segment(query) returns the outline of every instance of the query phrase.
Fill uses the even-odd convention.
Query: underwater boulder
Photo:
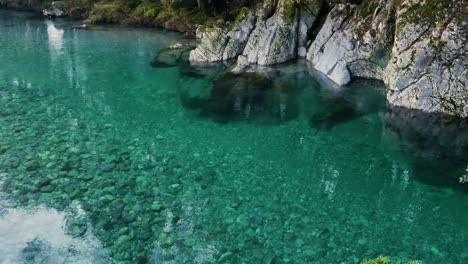
[[[188,57],[188,53],[193,47],[192,45],[180,43],[175,44],[170,46],[159,51],[158,53],[151,63],[151,67],[174,67],[184,62]]]
[[[197,65],[192,64],[187,61],[188,56],[188,52],[185,52],[181,60],[183,61],[180,65],[180,72],[183,76],[191,78],[204,78],[215,79],[225,72],[226,69],[229,65],[222,63],[217,62],[217,63],[204,64],[203,66]]]
[[[314,112],[313,114],[309,116],[309,125],[314,128],[321,130],[329,130],[338,124],[347,122],[361,116],[361,114],[352,103],[344,97],[337,96],[333,97],[323,98],[322,104],[319,111]]]
[[[222,122],[239,117],[248,118],[252,110],[254,110],[256,104],[261,104],[263,100],[263,92],[273,87],[273,81],[261,75],[254,73],[246,73],[248,72],[237,74],[228,72],[220,78],[214,81],[209,100],[203,106],[201,112],[202,115],[211,117],[217,121]]]

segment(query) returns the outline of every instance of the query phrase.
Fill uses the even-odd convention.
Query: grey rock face
[[[391,105],[430,112],[441,112],[464,117],[468,116],[468,90],[467,71],[468,61],[466,48],[468,27],[468,16],[460,1],[436,1],[430,2],[414,0],[408,0],[396,7],[392,1],[370,1],[368,5],[375,5],[375,12],[362,16],[363,6],[337,4],[329,14],[325,23],[308,51],[307,58],[317,70],[339,85],[347,84],[353,76],[385,80],[388,90],[387,99]],[[390,53],[388,48],[393,45]]]
[[[246,56],[240,55],[238,58],[237,63],[234,69],[231,70],[232,73],[240,73],[244,71],[248,68],[250,64],[249,65],[248,58]]]
[[[278,4],[277,10],[273,16],[264,21],[259,21],[250,38],[243,53],[251,64],[266,65],[281,63],[296,57],[296,51],[298,34],[297,33],[299,13],[297,8],[292,6],[290,1],[280,0]]]
[[[385,49],[385,44],[388,34],[389,13],[391,8],[392,1],[386,1],[378,2],[377,12],[367,16],[359,15],[359,6],[351,5],[337,4],[329,14],[323,26],[308,51],[307,58],[318,71],[324,74],[338,85],[344,85],[349,83],[352,77],[362,77],[367,78],[382,79],[382,75],[387,63],[387,55]]]
[[[468,117],[468,70],[467,35],[468,30],[467,15],[458,12],[462,7],[457,5],[457,1],[446,1],[438,6],[437,16],[431,19],[417,16],[410,5],[401,7],[397,12],[397,28],[394,45],[392,50],[393,54],[384,79],[388,89],[387,98],[391,105],[420,110],[427,112],[440,112],[464,117]]]
[[[220,61],[222,61],[225,48],[229,38],[227,34],[224,29],[218,28],[211,28],[199,27],[196,32],[196,36],[199,43],[198,47],[194,50],[190,52],[189,61],[192,63],[210,63]]]
[[[347,64],[346,57],[350,57],[346,53],[353,50],[352,36],[349,31],[345,32],[340,30],[346,19],[349,17],[354,6],[346,5],[337,5],[330,13],[323,26],[310,48],[307,55],[307,59],[311,61],[315,69],[324,74],[338,85],[344,85],[350,82],[351,78],[350,74],[347,68]]]
[[[245,57],[249,64],[270,65],[284,62],[296,58],[298,53],[303,57],[305,57],[308,33],[317,16],[310,11],[319,9],[321,2],[316,0],[308,0],[304,2],[307,7],[306,9],[301,8],[296,1],[280,0],[269,0],[264,2],[263,7],[255,13],[249,13],[242,18],[240,22],[236,24],[232,30],[226,33],[219,33],[223,30],[217,29],[212,29],[208,32],[202,28],[197,31],[197,38],[200,42],[199,47],[190,54],[190,61],[193,63],[204,63],[232,59],[242,54],[243,56],[241,63],[245,63]],[[222,56],[219,55],[222,49]]]
[[[66,4],[65,3],[61,1],[56,1],[58,2],[52,2],[50,8],[46,9],[43,10],[43,15],[47,16],[48,17],[62,17],[66,15],[65,10],[64,12]]]
[[[317,1],[304,1],[303,3],[305,6],[299,10],[299,14],[298,37],[298,44],[297,56],[300,58],[305,58],[307,53],[307,45],[309,36],[309,32],[312,28],[313,24],[317,18],[318,13],[321,7]]]
[[[173,67],[178,65],[184,61],[186,61],[186,55],[188,51],[194,48],[192,45],[184,43],[175,43],[167,48],[161,49],[151,63],[151,67]]]
[[[223,56],[223,60],[231,59],[236,57],[242,53],[246,45],[249,38],[251,32],[255,26],[256,18],[253,13],[249,13],[240,23],[236,24],[232,30],[228,34],[229,40],[224,51]]]

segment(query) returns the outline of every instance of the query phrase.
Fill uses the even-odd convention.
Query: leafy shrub
[[[95,4],[92,9],[92,10],[89,15],[89,19],[93,22],[98,23],[116,23],[121,21],[125,16],[125,15],[121,7],[117,3],[111,2],[112,3],[99,4]]]

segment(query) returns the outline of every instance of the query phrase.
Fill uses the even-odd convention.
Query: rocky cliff
[[[190,61],[195,63],[206,62],[213,62],[235,58],[240,55],[240,61],[245,61],[250,64],[269,65],[285,62],[289,60],[294,59],[298,56],[298,50],[301,56],[305,56],[308,33],[317,17],[320,6],[320,1],[315,0],[303,1],[277,0],[265,0],[258,10],[241,13],[236,24],[231,30],[227,32],[217,28],[204,28],[198,29],[203,32],[197,33],[200,44],[191,54]]]
[[[237,58],[237,72],[247,68],[251,65],[271,65],[303,57],[307,59],[314,68],[339,85],[346,85],[354,78],[361,77],[383,80],[387,86],[387,97],[390,105],[429,112],[436,112],[468,117],[467,43],[468,21],[468,8],[467,1],[451,0],[375,0],[347,1],[352,3],[341,3],[341,1],[298,0],[294,1],[280,0],[267,0],[256,10],[243,14],[231,29],[214,27],[203,27],[198,29],[197,34],[199,45],[190,55],[190,61],[195,64],[220,61]]]
[[[392,50],[392,56],[386,71],[385,82],[388,88],[387,98],[390,104],[408,108],[422,109],[428,112],[440,112],[468,117],[468,50],[467,46],[468,22],[468,2],[455,0],[449,1],[412,1],[406,1],[397,7],[396,14],[395,40]]]

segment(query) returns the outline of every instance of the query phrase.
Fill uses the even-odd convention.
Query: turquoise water
[[[107,27],[96,30],[74,30],[68,21],[50,21],[27,14],[0,10],[0,204],[0,263],[350,263],[358,263],[365,259],[386,255],[402,260],[418,259],[428,263],[468,263],[468,184],[458,183],[468,163],[467,122],[443,117],[440,126],[431,126],[424,114],[387,108],[382,83],[360,80],[345,90],[328,85],[301,63],[279,67],[273,79],[247,74],[242,76],[223,75],[226,68],[191,69],[184,66],[152,69],[150,62],[159,50],[178,41],[189,41],[176,34],[164,31]]]

